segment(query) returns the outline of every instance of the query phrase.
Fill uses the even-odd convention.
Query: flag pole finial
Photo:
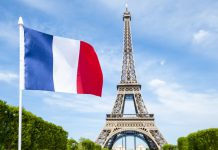
[[[18,25],[23,25],[23,20],[21,16],[20,16],[18,21]]]

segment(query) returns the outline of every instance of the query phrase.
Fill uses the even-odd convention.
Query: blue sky
[[[175,1],[171,0],[136,0],[138,1],[130,0],[128,2],[132,17],[132,31],[135,63],[138,82],[142,84],[142,95],[149,112],[155,114],[156,124],[166,139],[170,143],[176,143],[177,137],[184,136],[191,132],[206,128],[214,127],[218,127],[218,48],[218,1],[214,0],[179,0]],[[19,16],[23,17],[24,25],[40,31],[59,36],[87,41],[94,46],[98,54],[103,71],[104,77],[104,85],[102,98],[88,95],[79,95],[34,91],[24,91],[23,104],[26,109],[47,120],[61,126],[69,132],[69,136],[78,139],[81,137],[86,137],[95,140],[105,123],[105,114],[111,112],[116,96],[116,86],[120,80],[122,60],[123,39],[123,24],[122,17],[125,4],[125,0],[87,0],[83,1],[79,0],[64,0],[60,1],[56,0],[6,0],[8,1],[0,0],[0,99],[5,100],[9,104],[18,106],[18,76],[19,38],[17,21]]]

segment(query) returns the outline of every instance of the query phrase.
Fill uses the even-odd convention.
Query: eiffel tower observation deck
[[[117,87],[117,97],[113,109],[111,113],[106,115],[106,123],[96,141],[99,144],[103,147],[107,147],[111,150],[115,142],[124,137],[129,136],[133,136],[139,138],[145,142],[151,150],[160,150],[162,146],[167,143],[158,129],[155,124],[154,119],[154,115],[149,113],[148,112],[144,104],[141,93],[141,85],[137,82],[134,63],[133,54],[132,42],[131,29],[131,15],[129,11],[126,5],[126,9],[123,15],[124,27],[124,41],[123,56],[123,60],[121,80]],[[124,114],[125,101],[133,100],[135,109],[135,114]]]

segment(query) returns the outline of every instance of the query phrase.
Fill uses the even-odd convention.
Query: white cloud
[[[218,95],[216,90],[207,91],[203,92],[194,92],[176,83],[170,83],[159,79],[155,79],[150,81],[150,85],[151,91],[155,96],[152,101],[147,101],[147,106],[151,111],[149,112],[155,113],[156,119],[157,124],[163,134],[167,140],[171,143],[176,143],[176,139],[182,136],[185,136],[192,132],[197,132],[195,131],[208,128],[217,127],[218,125],[217,118],[218,110]]]
[[[119,82],[121,74],[121,62],[119,58],[115,56],[114,57],[108,56],[110,57],[100,56],[100,60],[103,71],[104,77],[105,80],[103,80],[110,83],[114,83]],[[115,76],[116,73],[119,76]]]
[[[55,13],[55,12],[54,10],[58,8],[60,7],[57,7],[61,5],[57,5],[54,1],[50,0],[45,1],[43,0],[30,0],[32,1],[28,0],[22,0],[20,1],[27,5],[31,7],[35,8],[44,12],[48,13],[52,14],[50,13]]]
[[[178,50],[181,50],[181,47],[184,47],[184,50],[193,52],[209,57],[218,59],[217,50],[218,49],[217,42],[218,36],[217,32],[218,26],[218,11],[217,9],[218,5],[213,1],[210,3],[205,2],[197,3],[196,0],[184,1],[180,1],[174,4],[169,0],[149,1],[139,0],[136,2],[132,0],[129,0],[129,9],[132,14],[132,27],[137,32],[133,35],[140,35],[142,39],[152,39],[151,41],[158,45],[159,44],[168,46],[173,47],[178,47]],[[119,1],[115,0],[107,1],[97,0],[100,2],[106,7],[115,12],[114,14],[121,18],[121,13],[124,11],[125,7],[124,1]],[[189,4],[194,4],[195,6],[191,5]],[[200,27],[203,30],[199,30]],[[194,42],[194,45],[190,44]],[[199,45],[203,43],[205,45]]]
[[[149,84],[153,87],[158,88],[165,85],[166,84],[165,81],[163,81],[159,79],[155,79],[151,81],[150,82]]]
[[[99,2],[111,9],[117,10],[121,8],[119,7],[123,7],[123,11],[125,7],[125,2],[124,1],[110,0],[112,1],[98,0]]]
[[[195,43],[199,43],[203,42],[208,38],[209,34],[209,32],[204,30],[199,30],[198,32],[194,33],[193,38],[193,42]]]
[[[156,95],[159,102],[161,102],[162,111],[164,110],[168,112],[170,111],[171,112],[175,114],[177,113],[188,114],[191,116],[199,117],[200,120],[200,116],[203,117],[207,117],[207,119],[213,116],[218,113],[217,106],[218,108],[218,96],[217,92],[192,92],[186,89],[180,85],[178,84],[172,83],[168,83],[164,81],[157,79],[155,79],[150,82],[150,86],[153,90],[154,94]],[[193,118],[195,117],[190,117]]]
[[[9,45],[17,45],[18,47],[18,25],[13,22],[0,22],[0,40],[6,41],[7,42],[11,44]]]
[[[13,81],[18,79],[18,75],[14,73],[10,72],[0,72],[0,81],[6,82],[9,83]]]
[[[113,96],[105,96],[101,98],[96,98],[95,96],[85,95],[80,95],[68,96],[59,94],[55,93],[57,94],[52,94],[52,96],[44,98],[44,102],[48,105],[51,106],[64,109],[68,109],[72,110],[76,112],[100,112],[109,113],[112,109],[112,103],[111,99],[115,99],[114,98]]]
[[[216,44],[218,39],[218,32],[214,30],[207,31],[202,29],[197,32],[193,34],[193,36],[192,43],[193,43],[192,47],[193,51],[199,53],[203,54],[208,57],[218,59],[218,52],[217,54],[218,45]]]
[[[164,66],[165,64],[165,60],[161,60],[160,63],[161,66]]]

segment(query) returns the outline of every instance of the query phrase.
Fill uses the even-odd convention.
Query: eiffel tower
[[[126,9],[123,15],[124,27],[124,43],[123,60],[121,80],[117,87],[117,97],[111,114],[106,114],[106,125],[105,125],[96,141],[99,144],[103,147],[107,147],[111,149],[116,141],[120,139],[129,135],[139,138],[146,142],[150,150],[160,150],[162,146],[167,143],[158,129],[155,124],[154,119],[154,114],[149,114],[144,104],[141,94],[140,89],[141,91],[141,85],[137,81],[135,71],[133,56],[132,42],[131,33],[131,28],[130,24],[131,20],[131,15],[126,5]],[[136,114],[124,114],[124,108],[126,100],[133,100]]]

